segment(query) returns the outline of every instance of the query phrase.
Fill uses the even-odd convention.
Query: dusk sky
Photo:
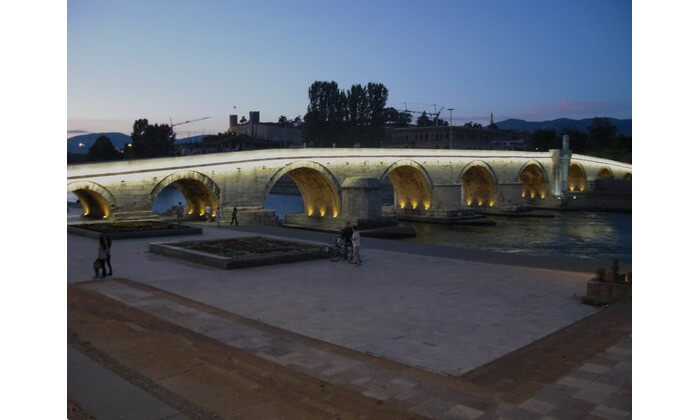
[[[178,122],[208,116],[213,118],[182,126],[177,137],[226,131],[229,114],[247,115],[250,110],[260,110],[262,121],[276,121],[281,114],[291,118],[306,114],[308,87],[316,80],[335,80],[343,90],[356,83],[381,82],[390,90],[387,106],[430,111],[444,107],[442,118],[449,120],[448,108],[454,108],[452,118],[455,126],[470,121],[487,122],[492,111],[496,122],[510,117],[536,121],[565,117],[578,119],[596,116],[632,118],[632,1],[608,0],[568,1],[564,0],[502,1],[293,1],[198,2],[184,1],[105,1],[69,0],[68,5],[68,133],[111,131],[130,133],[134,119],[147,118],[153,123]]]

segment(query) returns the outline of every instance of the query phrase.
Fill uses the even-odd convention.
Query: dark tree
[[[333,81],[329,82],[316,81],[309,87],[309,103],[304,120],[304,138],[308,141],[320,146],[327,146],[334,144],[341,146],[349,146],[358,142],[368,146],[374,146],[380,144],[384,137],[384,127],[387,120],[385,109],[388,91],[381,83],[369,83],[365,86],[357,84],[345,91],[339,89],[337,83]]]
[[[542,151],[545,151],[549,149],[554,149],[562,147],[557,140],[557,135],[556,131],[547,129],[536,129],[532,134],[530,140],[530,145],[531,149]]]
[[[175,139],[175,135],[170,125],[149,124],[147,119],[139,119],[134,122],[132,136],[132,151],[133,157],[138,158],[159,157],[171,155]]]
[[[286,116],[282,115],[278,118],[278,124],[284,126],[286,126],[288,123],[289,122]]]
[[[432,120],[428,117],[426,112],[424,111],[417,119],[415,124],[419,127],[424,127],[433,125],[433,124]]]
[[[117,160],[121,158],[121,155],[119,151],[115,149],[110,139],[104,135],[100,136],[90,148],[88,152],[85,161],[104,161]]]
[[[606,118],[599,118],[597,117],[593,119],[591,127],[589,128],[589,132],[591,137],[591,141],[594,146],[601,146],[606,144],[613,140],[617,135],[617,128]]]
[[[407,112],[401,112],[392,107],[390,107],[385,109],[386,115],[387,124],[393,127],[406,127],[411,124],[412,120],[412,115]]]

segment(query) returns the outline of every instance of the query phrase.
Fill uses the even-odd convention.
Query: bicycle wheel
[[[331,261],[336,262],[341,261],[339,260],[343,257],[342,256],[339,250],[335,248],[330,248],[329,253],[329,257]]]

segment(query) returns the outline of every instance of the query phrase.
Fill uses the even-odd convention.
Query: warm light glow
[[[324,208],[320,208],[322,209],[319,209],[320,216],[323,217],[324,217],[326,213],[326,209]]]
[[[425,210],[428,210],[430,208],[431,204],[429,201],[424,201],[423,204]]]
[[[525,198],[525,192],[522,192],[521,195],[522,198]]]
[[[336,210],[333,211],[333,216],[331,217],[336,218],[338,215],[338,211]]]
[[[472,202],[472,199],[470,198],[468,198],[466,203],[467,203],[468,206],[471,206]]]
[[[483,205],[483,201],[481,200],[478,201],[478,206],[482,206]]]
[[[89,211],[86,212],[85,213],[84,211],[83,216],[87,216],[89,213]]]
[[[545,198],[545,194],[544,193],[540,193],[540,198],[543,199]]]
[[[190,209],[187,214],[190,215],[193,213],[193,209]]]
[[[418,205],[418,201],[416,200],[411,200],[411,203],[412,209],[416,209]]]
[[[312,216],[313,214],[313,208],[309,208],[307,211],[308,216]]]
[[[494,201],[490,201],[489,204],[490,207],[493,207],[495,203]]]
[[[109,216],[105,215],[104,214],[103,219],[105,219]]]
[[[530,198],[535,198],[535,193],[533,192],[530,193]]]
[[[574,186],[573,184],[569,184],[569,191],[573,192],[575,187]]]
[[[400,201],[399,205],[401,209],[405,208],[406,204],[406,202],[402,200],[403,201]]]

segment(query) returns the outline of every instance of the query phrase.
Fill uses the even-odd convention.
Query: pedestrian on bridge
[[[181,202],[179,202],[176,210],[177,222],[179,224],[181,224],[184,213],[184,208]]]
[[[230,225],[233,225],[235,221],[235,225],[238,226],[238,224],[237,215],[238,211],[236,207],[234,207],[232,213],[232,217]]]

